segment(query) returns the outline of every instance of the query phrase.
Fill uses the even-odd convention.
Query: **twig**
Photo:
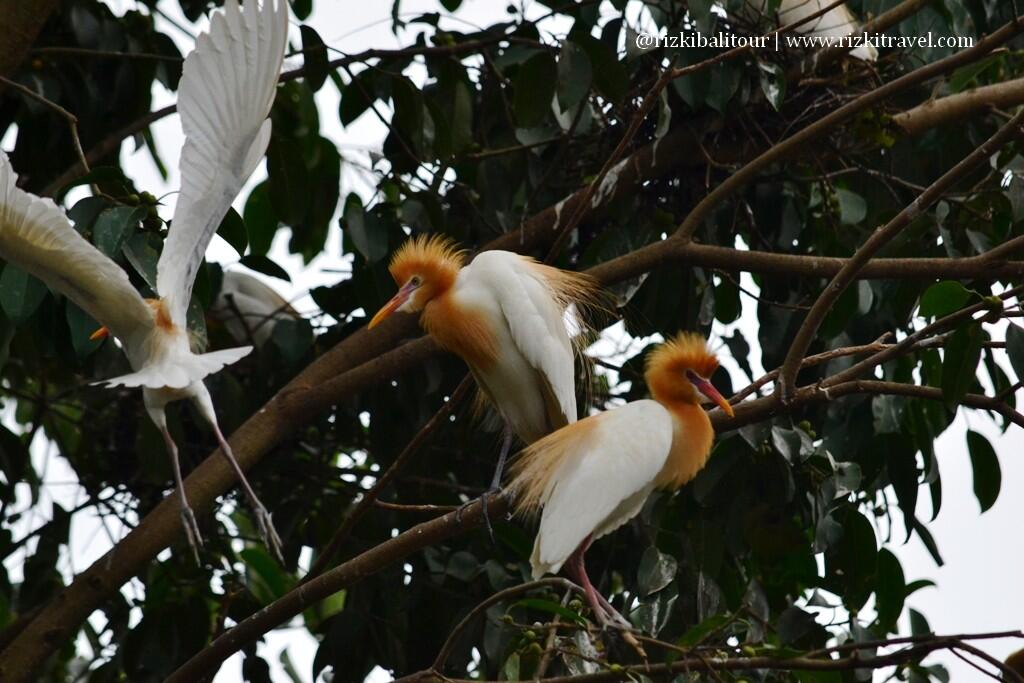
[[[300,586],[319,576],[328,566],[357,523],[376,502],[384,488],[393,481],[405,465],[419,450],[437,428],[447,421],[448,417],[459,406],[471,387],[472,381],[470,377],[465,376],[446,402],[423,426],[409,442],[395,460],[379,476],[373,487],[366,491],[346,517],[327,545],[300,582]]]
[[[0,75],[0,82],[20,92],[26,96],[42,104],[52,110],[65,119],[69,127],[74,147],[80,163],[87,173],[91,171],[83,151],[77,128],[78,120],[76,116],[58,104],[46,98],[26,86]]]
[[[434,671],[442,671],[459,635],[475,618],[493,605],[504,601],[511,597],[543,587],[557,587],[582,594],[582,589],[567,579],[560,577],[547,577],[538,580],[510,587],[494,594],[474,607],[451,631],[439,651],[432,666]]]

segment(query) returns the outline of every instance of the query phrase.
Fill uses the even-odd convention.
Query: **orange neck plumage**
[[[459,305],[453,298],[450,288],[440,296],[434,298],[427,303],[423,310],[420,321],[423,327],[435,340],[442,347],[460,356],[469,365],[481,370],[488,370],[498,359],[497,343],[483,316],[478,312]]]
[[[697,334],[684,333],[666,342],[649,356],[645,376],[652,397],[667,408],[673,417],[674,434],[670,454],[656,481],[659,487],[675,489],[690,481],[704,466],[709,456],[714,436],[714,432],[707,414],[700,404],[700,398],[695,388],[686,378],[686,371],[692,371],[703,377],[710,377],[718,367],[717,359],[708,351],[705,339]]]

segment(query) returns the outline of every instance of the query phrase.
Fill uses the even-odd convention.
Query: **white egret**
[[[223,11],[212,15],[209,32],[198,37],[195,49],[186,57],[179,89],[178,107],[186,139],[180,161],[182,184],[168,236],[158,263],[157,298],[144,299],[131,284],[125,271],[81,236],[54,202],[19,190],[8,158],[0,152],[0,256],[35,276],[76,303],[118,339],[134,372],[102,382],[109,386],[142,387],[147,413],[162,433],[171,460],[187,539],[197,558],[201,535],[184,491],[177,450],[166,423],[165,406],[172,401],[191,399],[213,430],[225,458],[230,462],[252,507],[264,542],[280,559],[280,541],[268,513],[249,484],[220,429],[204,377],[247,355],[251,346],[198,354],[191,350],[186,316],[194,281],[208,245],[234,198],[264,155],[270,136],[270,111],[287,41],[287,3],[283,0],[249,0],[241,10],[236,0],[226,0]]]

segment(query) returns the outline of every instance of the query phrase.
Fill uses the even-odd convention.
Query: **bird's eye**
[[[422,283],[420,276],[415,276],[411,278],[410,283],[414,286],[420,286]]]

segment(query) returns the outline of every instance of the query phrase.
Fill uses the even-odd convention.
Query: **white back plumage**
[[[831,9],[820,16],[800,26],[796,31],[804,35],[840,38],[857,32],[861,25],[846,5],[842,4]],[[821,11],[835,0],[781,0],[778,9],[780,25],[784,26],[804,19]],[[875,46],[868,44],[864,44],[850,51],[850,56],[867,61],[875,61],[878,55]]]
[[[62,293],[126,343],[145,336],[154,326],[153,314],[141,296],[130,283],[127,272],[91,244],[76,231],[62,210],[51,200],[33,195],[16,187],[17,177],[6,155],[0,150],[0,257],[44,281],[49,287]]]
[[[669,412],[655,400],[641,400],[586,418],[571,428],[579,437],[567,442],[569,451],[560,455],[560,464],[542,498],[543,512],[531,559],[533,575],[536,579],[547,573],[557,573],[568,558],[590,534],[595,539],[613,531],[637,514],[654,486],[656,478],[668,459],[673,437],[673,421]],[[533,445],[538,456],[543,456],[543,440]]]
[[[523,357],[546,381],[563,414],[567,425],[576,421],[577,409],[575,389],[575,370],[572,343],[567,331],[562,308],[552,296],[547,285],[530,262],[519,255],[508,251],[493,250],[480,253],[460,274],[469,289],[479,288],[489,294],[497,302],[513,343]]]
[[[186,139],[180,162],[182,184],[169,234],[158,264],[157,291],[166,302],[174,324],[183,328],[196,273],[214,233],[243,185],[263,157],[270,137],[270,111],[287,43],[287,0],[249,0],[241,11],[236,0],[226,0],[223,11],[212,15],[209,33],[201,35],[185,61],[179,89],[178,107]]]

